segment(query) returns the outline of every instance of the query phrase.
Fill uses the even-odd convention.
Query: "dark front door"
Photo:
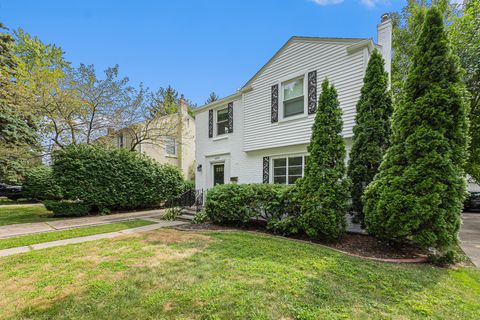
[[[213,173],[214,171],[213,184],[214,186],[218,184],[224,184],[224,164],[216,164],[214,165],[213,166]]]

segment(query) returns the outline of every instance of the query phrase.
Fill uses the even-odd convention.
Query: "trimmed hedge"
[[[284,233],[295,233],[299,232],[298,207],[295,203],[296,198],[293,194],[294,190],[292,186],[273,184],[227,184],[223,185],[218,185],[208,191],[205,206],[205,211],[209,220],[215,223],[222,224],[244,225],[253,219],[258,219],[266,221],[267,227],[277,232]]]
[[[29,169],[26,173],[22,188],[24,197],[31,199],[44,200],[53,200],[62,198],[62,193],[60,188],[53,178],[53,172],[51,167],[45,166],[40,166]]]
[[[59,200],[61,201],[48,200],[43,202],[47,210],[53,211],[54,216],[69,217],[75,216],[73,217],[83,216],[87,215],[91,210],[90,206],[79,201]]]
[[[64,199],[73,199],[82,201],[85,205],[89,205],[94,212],[110,212],[111,210],[144,208],[159,205],[181,193],[183,186],[183,179],[181,171],[174,166],[161,164],[144,155],[119,148],[87,145],[78,146],[70,146],[54,154],[53,176],[62,190]]]

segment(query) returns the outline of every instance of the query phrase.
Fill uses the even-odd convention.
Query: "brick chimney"
[[[389,83],[391,78],[391,73],[392,39],[392,22],[388,14],[386,13],[382,15],[380,24],[377,25],[378,44],[382,46],[381,51],[382,56],[385,61],[385,69],[389,75]]]
[[[186,99],[185,99],[183,94],[182,93],[179,102],[179,112],[180,114],[187,115],[188,113],[188,105]]]

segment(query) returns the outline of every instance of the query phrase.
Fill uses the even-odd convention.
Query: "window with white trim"
[[[224,108],[224,109],[217,110],[216,114],[217,116],[217,122],[216,120],[217,126],[217,135],[222,135],[228,133],[228,108]]]
[[[304,76],[282,83],[283,110],[283,118],[298,115],[304,113]]]
[[[273,175],[272,182],[280,184],[294,184],[297,179],[301,178],[304,174],[304,170],[306,163],[307,156],[289,156],[291,157],[274,158],[272,161],[272,165]]]
[[[123,148],[124,146],[124,137],[122,132],[118,137],[117,140],[118,138],[117,144],[119,148]]]
[[[176,141],[174,138],[168,137],[166,138],[165,139],[165,150],[167,155],[176,155]]]

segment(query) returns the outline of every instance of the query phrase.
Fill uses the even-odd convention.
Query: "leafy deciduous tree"
[[[12,50],[14,39],[9,33],[0,33],[0,181],[14,183],[18,183],[22,178],[25,172],[31,165],[35,163],[35,155],[38,150],[38,136],[36,132],[36,123],[34,118],[16,103],[15,99],[15,95],[10,85],[16,74],[17,62]],[[0,22],[0,30],[5,28]]]

